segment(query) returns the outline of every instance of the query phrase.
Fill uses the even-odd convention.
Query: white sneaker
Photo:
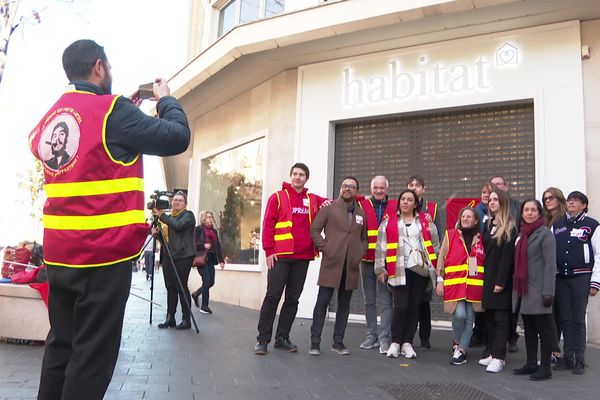
[[[480,364],[478,365],[486,366],[486,367],[490,364],[493,359],[491,355],[485,358],[480,359],[478,363]]]
[[[505,360],[496,359],[494,358],[489,364],[486,369],[486,372],[497,373],[501,372],[502,371],[505,364]]]
[[[410,343],[404,343],[402,346],[401,350],[401,354],[405,356],[405,358],[410,359],[417,358],[417,355],[413,347]]]
[[[391,344],[386,354],[388,356],[386,357],[394,358],[398,358],[399,354],[400,348],[399,344],[394,342],[394,343]]]

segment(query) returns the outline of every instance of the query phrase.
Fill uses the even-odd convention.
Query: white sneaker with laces
[[[404,343],[402,346],[401,350],[401,354],[405,356],[405,358],[410,359],[417,358],[417,355],[413,347],[410,343]]]
[[[501,372],[502,371],[505,364],[505,360],[496,359],[494,358],[489,364],[486,369],[486,372],[497,373]]]
[[[492,359],[493,359],[491,355],[489,357],[483,358],[478,361],[479,365],[486,366],[486,367],[491,363]]]
[[[398,358],[400,348],[399,344],[394,342],[394,343],[391,344],[388,350],[386,356],[392,358]]]

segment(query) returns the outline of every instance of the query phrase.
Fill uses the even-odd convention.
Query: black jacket
[[[217,236],[216,243],[211,243],[211,247],[208,251],[209,256],[214,255],[215,260],[219,263],[224,263],[224,255],[220,238],[216,229],[212,228]],[[205,240],[205,235],[204,230],[202,225],[200,225],[195,228],[195,235],[196,251],[198,255],[205,250],[204,246]]]
[[[114,107],[107,120],[106,136],[107,146],[112,155],[117,161],[130,162],[140,154],[145,154],[163,156],[170,156],[182,153],[188,148],[190,141],[190,130],[186,116],[181,106],[174,97],[168,96],[162,97],[157,104],[158,118],[151,117],[145,114],[126,97],[119,96]],[[86,91],[100,95],[105,94],[101,88],[88,82],[73,82],[77,90]]]
[[[188,257],[192,257],[196,255],[195,236],[195,216],[191,211],[187,210],[173,217],[164,213],[159,217],[160,221],[168,226],[168,236],[169,240],[168,245],[174,260],[182,259]],[[168,257],[166,254],[163,255]]]
[[[490,223],[483,232],[483,241],[485,249],[484,276],[484,283],[482,305],[485,309],[511,310],[512,306],[512,293],[514,266],[514,255],[515,241],[517,234],[516,228],[511,233],[511,237],[509,241],[503,240],[499,246],[494,238],[492,238],[491,231],[496,226]],[[495,285],[501,286],[505,289],[498,293],[492,293]]]

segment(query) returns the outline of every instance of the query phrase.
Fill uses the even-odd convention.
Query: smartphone
[[[153,88],[153,86],[154,82],[149,83],[143,84],[139,86],[139,99],[148,99],[154,97]]]

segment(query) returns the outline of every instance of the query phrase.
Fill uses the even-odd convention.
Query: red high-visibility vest
[[[274,239],[275,243],[275,254],[280,255],[288,255],[294,253],[294,240],[292,232],[292,228],[293,224],[292,219],[292,209],[288,189],[284,189],[276,192],[278,203],[278,221],[275,225]],[[307,192],[306,196],[309,202],[309,212],[308,216],[311,224],[318,210],[317,200],[316,195]],[[315,247],[315,256],[318,255],[318,251]]]
[[[370,198],[359,200],[358,204],[362,207],[366,214],[367,224],[368,248],[363,260],[373,262],[375,259],[375,253],[379,224],[375,210]],[[383,215],[389,214],[393,214],[397,212],[397,200],[388,199],[388,201]]]
[[[47,197],[43,212],[45,263],[51,265],[80,268],[106,266],[138,257],[148,232],[145,217],[142,158],[138,155],[133,161],[127,163],[116,160],[108,149],[105,136],[107,120],[119,96],[101,95],[80,91],[72,91],[64,94],[50,109],[30,134],[29,139],[31,151],[44,165],[45,190]]]
[[[448,245],[448,253],[444,260],[444,302],[449,302],[461,300],[465,300],[471,302],[481,302],[483,293],[484,266],[485,252],[482,240],[472,246],[469,255],[463,240],[461,240],[459,231],[455,229],[451,229],[446,232]],[[477,271],[476,275],[469,275],[468,256],[476,257],[477,263]]]

